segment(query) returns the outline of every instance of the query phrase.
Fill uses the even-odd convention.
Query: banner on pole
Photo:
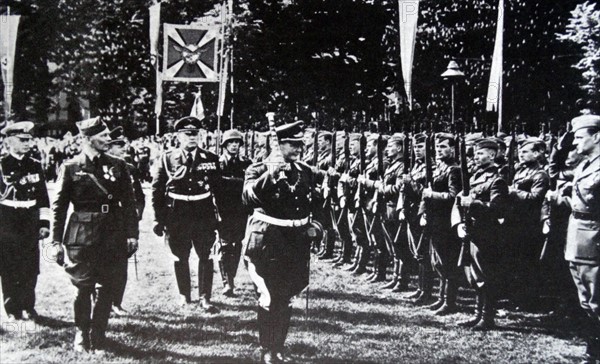
[[[412,72],[417,29],[419,9],[419,0],[398,0],[399,8],[399,23],[400,53],[402,73],[404,83],[404,87],[408,100],[410,110],[412,110],[413,105],[412,90]]]
[[[164,30],[163,80],[168,81],[191,82],[218,82],[218,43],[217,41],[220,37],[220,26],[200,23],[191,25],[182,25],[170,24],[164,23]]]
[[[150,54],[152,58],[152,62],[154,66],[158,66],[158,47],[160,27],[160,17],[161,3],[159,2],[149,8],[149,21],[150,43]]]
[[[20,17],[19,15],[3,15],[0,24],[0,64],[2,79],[4,86],[4,102],[5,114],[7,117],[11,114],[12,99],[14,67],[14,63],[16,47],[17,34]]]
[[[498,130],[501,131],[502,121],[502,95],[503,73],[503,41],[504,7],[504,0],[499,0],[498,9],[498,13],[496,33],[494,49],[487,96],[486,107],[486,111],[498,111]]]

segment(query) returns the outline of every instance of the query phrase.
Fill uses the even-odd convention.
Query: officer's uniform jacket
[[[563,205],[570,206],[572,212],[569,221],[567,232],[567,238],[565,252],[565,260],[582,264],[600,264],[600,157],[597,157],[586,166],[588,160],[582,161],[575,170],[574,175],[572,192],[570,197],[559,197],[557,203]]]
[[[322,175],[303,162],[290,163],[290,169],[284,172],[286,178],[280,178],[274,179],[269,173],[267,163],[256,163],[247,168],[242,197],[243,203],[248,207],[253,209],[253,214],[249,217],[244,240],[244,256],[256,265],[259,275],[261,268],[270,261],[274,262],[279,261],[290,265],[289,270],[295,272],[293,279],[288,284],[289,296],[299,293],[308,283],[308,271],[306,262],[309,257],[310,239],[308,235],[309,227],[309,216],[311,212],[310,196],[312,183],[317,183]]]
[[[138,238],[138,219],[130,174],[125,161],[103,153],[98,156],[94,162],[83,152],[74,158],[64,163],[57,183],[57,195],[53,205],[54,211],[53,240],[64,243],[72,260],[84,261],[101,257],[107,262],[126,255],[126,238]],[[74,206],[65,230],[67,213],[70,203]],[[93,250],[94,254],[88,253]]]
[[[219,159],[216,155],[200,148],[196,148],[192,151],[193,159],[190,169],[188,165],[187,151],[179,148],[165,152],[157,162],[157,167],[154,172],[152,184],[152,202],[155,213],[155,221],[160,224],[166,226],[169,231],[178,233],[192,229],[201,225],[205,228],[216,228],[217,218],[215,205],[219,206],[223,201],[221,171]]]
[[[0,275],[8,266],[16,262],[18,258],[9,253],[15,250],[21,253],[27,252],[27,246],[35,250],[30,258],[35,260],[27,262],[30,267],[21,268],[31,268],[37,275],[39,267],[37,253],[39,227],[49,227],[50,212],[48,195],[41,163],[27,155],[20,160],[9,154],[0,158]]]

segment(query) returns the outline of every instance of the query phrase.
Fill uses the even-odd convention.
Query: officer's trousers
[[[198,282],[200,298],[211,299],[213,276],[213,263],[210,257],[211,250],[216,238],[213,224],[204,225],[199,221],[196,226],[190,227],[191,231],[182,232],[177,230],[167,228],[166,239],[174,257],[174,269],[179,292],[182,295],[189,301],[191,297],[191,285],[189,261],[192,245],[199,258],[198,271]]]

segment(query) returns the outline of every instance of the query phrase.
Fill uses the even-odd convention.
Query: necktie
[[[191,152],[188,152],[187,154],[186,167],[188,167],[188,169],[191,169],[193,165],[193,157]]]

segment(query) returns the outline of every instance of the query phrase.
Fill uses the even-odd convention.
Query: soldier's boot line
[[[92,293],[93,289],[89,288],[79,288],[74,303],[74,316],[76,329],[74,341],[74,350],[78,352],[89,350],[90,346],[89,336],[91,321]]]
[[[210,303],[212,291],[213,275],[213,263],[212,259],[200,259],[198,266],[198,286],[199,290],[200,300],[201,307],[207,310],[213,309],[213,307]]]
[[[367,271],[366,267],[370,256],[370,251],[365,247],[361,247],[357,267],[351,272],[355,275],[359,275],[363,274]]]
[[[438,310],[433,313],[436,315],[441,316],[457,312],[456,302],[458,290],[458,284],[455,279],[446,279],[446,285],[445,300],[444,304]]]
[[[228,263],[228,257],[223,256],[219,261],[219,268],[221,275],[223,287],[222,294],[226,296],[232,296],[234,290],[233,281],[233,277],[230,271],[230,267]]]
[[[401,259],[397,259],[398,263],[398,281],[397,283],[392,290],[392,292],[403,292],[408,290],[409,288],[408,284],[410,279],[406,265],[403,263]]]
[[[437,311],[439,309],[445,304],[446,300],[446,293],[447,281],[442,277],[440,277],[440,281],[438,297],[436,301],[427,307],[429,309],[433,311]]]
[[[101,285],[97,290],[97,298],[93,310],[90,334],[90,342],[92,349],[102,349],[105,345],[105,334],[111,310],[114,292],[114,287],[110,285]]]
[[[482,302],[482,318],[477,324],[473,326],[473,330],[482,331],[490,330],[495,327],[495,300],[491,292],[489,287],[484,286],[480,291],[480,295]]]
[[[397,284],[399,277],[399,271],[398,264],[399,264],[397,259],[393,259],[393,275],[391,280],[385,284],[380,287],[383,289],[393,289],[396,284]]]
[[[291,318],[292,309],[289,305],[285,305],[276,311],[278,311],[276,323],[277,321],[277,325],[275,333],[273,345],[273,349],[278,360],[281,360],[283,357],[283,353],[285,341],[287,337]]]
[[[419,274],[421,282],[421,294],[417,297],[413,303],[417,305],[422,305],[427,303],[431,299],[432,295],[432,289],[433,281],[431,273],[428,269],[427,265],[424,261],[419,263]]]
[[[344,270],[349,271],[353,271],[356,267],[358,265],[360,252],[361,247],[357,246],[354,252],[351,263],[352,263],[350,266],[343,268]]]
[[[177,284],[180,295],[184,296],[184,297],[188,298],[189,303],[191,296],[191,287],[190,274],[189,263],[186,259],[185,261],[180,260],[174,262],[174,267]]]
[[[475,316],[474,318],[463,321],[457,323],[458,326],[467,327],[465,328],[473,327],[479,323],[482,319],[483,313],[483,299],[481,294],[480,291],[477,291]]]

